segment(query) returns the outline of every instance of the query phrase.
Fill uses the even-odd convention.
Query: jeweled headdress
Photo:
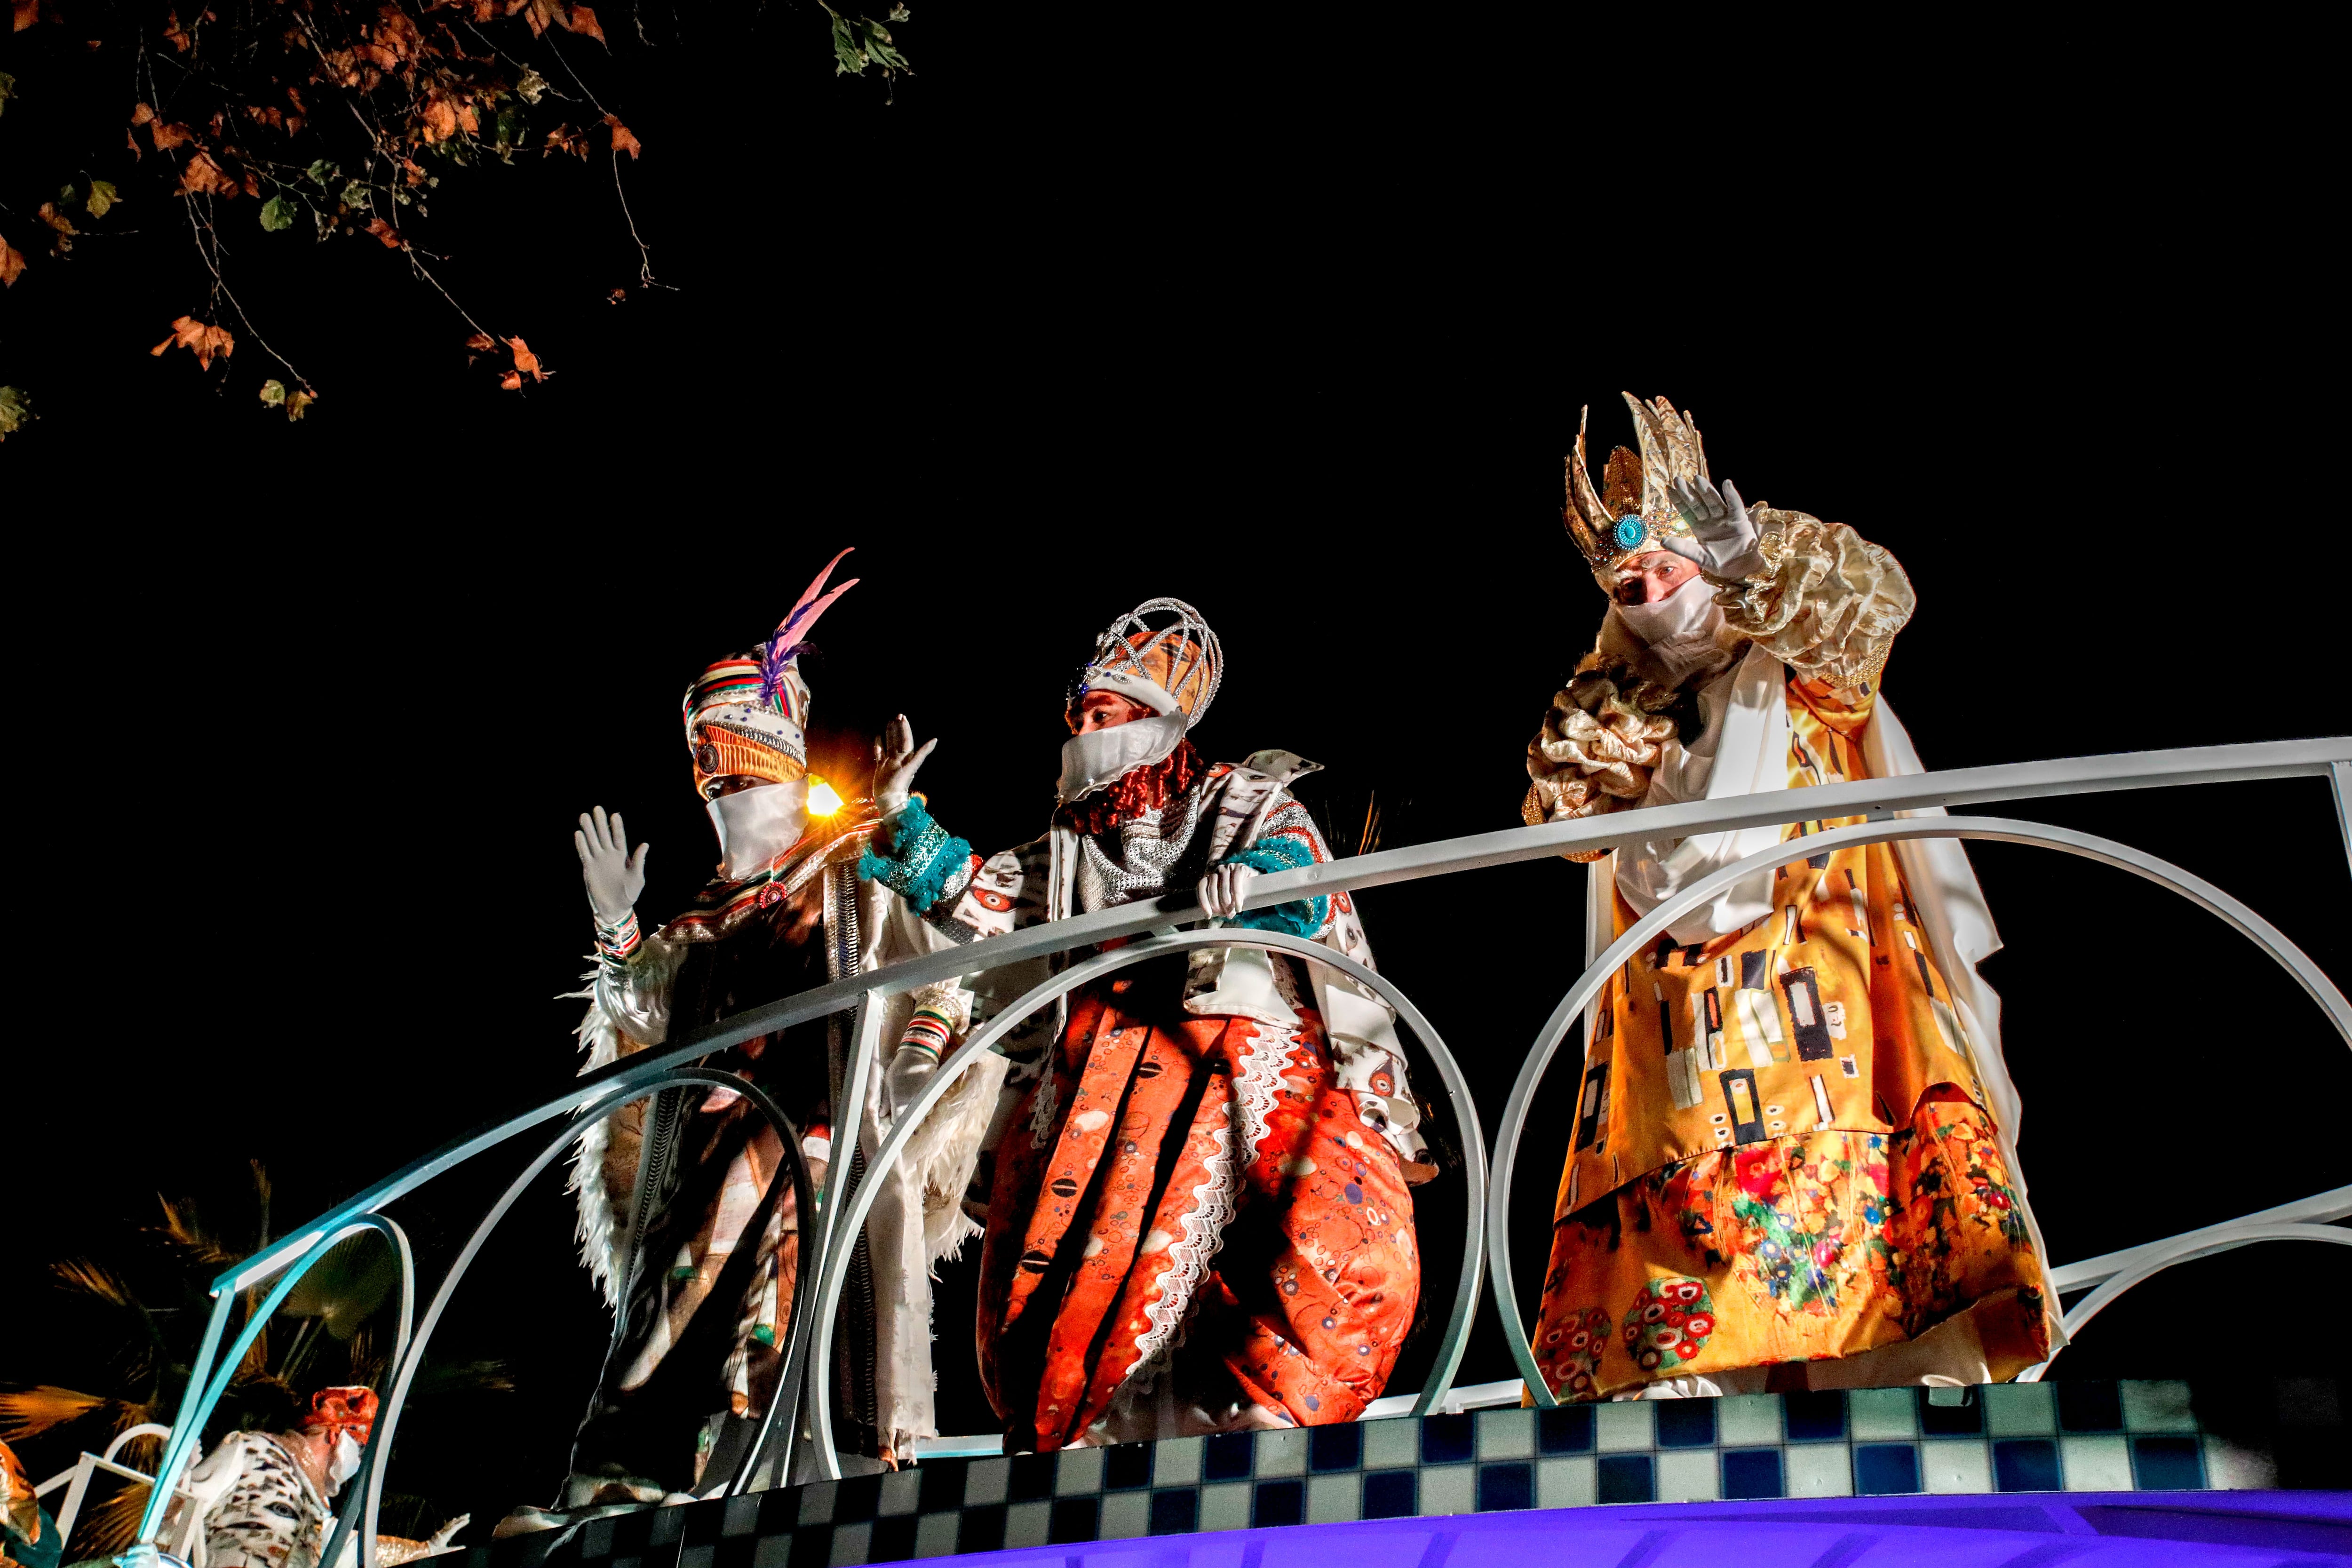
[[[1671,499],[1670,483],[1708,477],[1702,438],[1691,414],[1678,414],[1665,397],[1647,405],[1628,392],[1621,395],[1633,413],[1640,451],[1617,447],[1607,459],[1599,493],[1593,488],[1587,463],[1586,427],[1589,407],[1581,413],[1573,453],[1568,460],[1565,523],[1574,542],[1605,588],[1614,586],[1615,574],[1627,560],[1650,551],[1670,548],[1666,541],[1687,537],[1692,530]]]
[[[807,635],[825,608],[859,581],[854,578],[826,590],[830,572],[848,552],[846,548],[830,561],[767,640],[752,650],[714,662],[689,687],[683,703],[683,716],[698,791],[712,779],[733,775],[789,784],[806,773],[805,727],[811,694],[798,669],[798,657],[809,648]]]
[[[1074,682],[1066,704],[1072,710],[1089,690],[1109,690],[1129,698],[1162,715],[1180,710],[1186,716],[1188,731],[1204,716],[1222,681],[1223,660],[1220,642],[1196,609],[1181,600],[1162,597],[1148,600],[1115,622],[1098,637],[1094,655]]]

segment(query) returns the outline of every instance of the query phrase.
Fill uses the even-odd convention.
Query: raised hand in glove
[[[1762,573],[1766,565],[1758,543],[1758,532],[1735,486],[1727,480],[1719,489],[1703,478],[1692,482],[1675,480],[1670,488],[1671,498],[1692,531],[1690,536],[1664,540],[1664,548],[1693,561],[1710,577],[1733,582]]]
[[[918,771],[938,743],[936,738],[916,747],[911,725],[904,715],[898,715],[887,726],[885,735],[876,745],[875,802],[886,816],[902,807],[910,797]]]
[[[608,815],[600,805],[579,817],[581,826],[574,836],[588,898],[597,919],[607,926],[617,926],[627,917],[644,889],[648,844],[640,843],[633,855],[628,851],[623,818],[617,812]]]

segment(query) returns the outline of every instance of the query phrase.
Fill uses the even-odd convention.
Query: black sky
[[[38,1286],[49,1258],[110,1244],[161,1188],[227,1207],[252,1158],[273,1174],[280,1229],[462,1129],[542,1095],[567,1074],[587,922],[568,831],[583,805],[620,806],[654,849],[648,913],[677,909],[712,858],[677,730],[677,695],[700,665],[761,635],[835,548],[863,582],[826,618],[809,665],[820,746],[848,757],[895,711],[942,742],[925,780],[942,821],[988,848],[1043,826],[1066,678],[1105,621],[1150,594],[1191,599],[1223,635],[1231,674],[1200,743],[1220,757],[1279,744],[1325,763],[1318,804],[1350,818],[1377,789],[1394,845],[1515,823],[1522,746],[1601,607],[1559,528],[1560,458],[1588,402],[1598,449],[1628,437],[1620,387],[1695,409],[1716,468],[1751,497],[1852,523],[1903,560],[1921,597],[1885,680],[1929,767],[2344,732],[2327,462],[2341,400],[2315,372],[2341,336],[2321,257],[2248,232],[2303,187],[2295,126],[2194,100],[2176,42],[2063,59],[1958,33],[1932,47],[1977,68],[1924,78],[1920,46],[1849,37],[1785,80],[1718,58],[1614,113],[1589,40],[1398,32],[1213,37],[1135,22],[1093,41],[934,4],[902,31],[919,70],[895,95],[774,55],[814,36],[769,25],[756,73],[709,33],[658,57],[630,122],[648,148],[632,197],[672,293],[601,303],[635,268],[585,175],[530,195],[499,171],[465,194],[451,266],[558,374],[520,397],[466,382],[457,329],[374,247],[338,251],[301,295],[319,410],[298,427],[268,422],[241,372],[217,399],[144,351],[194,284],[86,254],[48,296],[9,299],[8,378],[38,384],[45,422],[0,453],[15,556],[18,970],[9,1292],[43,1327],[6,1336],[0,1378],[74,1383],[101,1347]],[[2347,1179],[2326,1116],[2352,1089],[2352,1065],[2307,999],[2216,921],[2116,871],[1998,847],[1971,850],[2010,949],[1992,963],[2025,1110],[2021,1155],[2053,1252],[2070,1259],[2282,1202]],[[601,1332],[552,1181],[513,1215],[441,1342],[515,1363],[516,1394],[404,1429],[403,1484],[490,1515],[551,1489]],[[1490,1123],[1534,1031],[1579,967],[1580,871],[1544,863],[1363,897],[1375,951],[1468,1065]],[[2306,781],[2017,806],[2169,858],[2246,899],[2344,981],[2346,861],[2323,785]],[[2342,1268],[2283,1247],[2178,1271],[2113,1310],[2054,1374],[2186,1373],[2281,1353],[2203,1327],[2249,1269],[2342,1293]],[[1533,1269],[1573,1085],[1556,1083],[1525,1163],[1522,1275]],[[443,1184],[404,1207],[435,1270],[485,1202],[489,1177]],[[1433,1279],[1456,1241],[1453,1187],[1423,1199]],[[983,1415],[967,1382],[942,1374],[950,1430]],[[1507,1375],[1490,1326],[1464,1378]]]

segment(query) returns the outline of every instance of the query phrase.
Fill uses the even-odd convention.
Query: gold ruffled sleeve
[[[1826,523],[1805,513],[1759,507],[1753,510],[1766,569],[1717,596],[1727,624],[1786,663],[1799,677],[1832,690],[1860,695],[1874,690],[1895,634],[1908,622],[1916,604],[1908,578],[1892,554],[1841,523]]]

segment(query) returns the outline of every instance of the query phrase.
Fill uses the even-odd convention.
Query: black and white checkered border
[[[2200,1428],[2186,1382],[2086,1382],[1980,1386],[1959,1405],[1936,1404],[1927,1389],[1895,1389],[1512,1409],[979,1459],[933,1458],[916,1468],[593,1520],[552,1552],[528,1537],[474,1550],[465,1568],[843,1568],[968,1552],[1293,1524],[1620,1503],[1913,1494],[2266,1489],[2283,1482],[2272,1452]],[[2332,1379],[2279,1384],[2276,1407],[2289,1426],[2332,1434],[2331,1453],[2342,1453],[2343,1391]]]

